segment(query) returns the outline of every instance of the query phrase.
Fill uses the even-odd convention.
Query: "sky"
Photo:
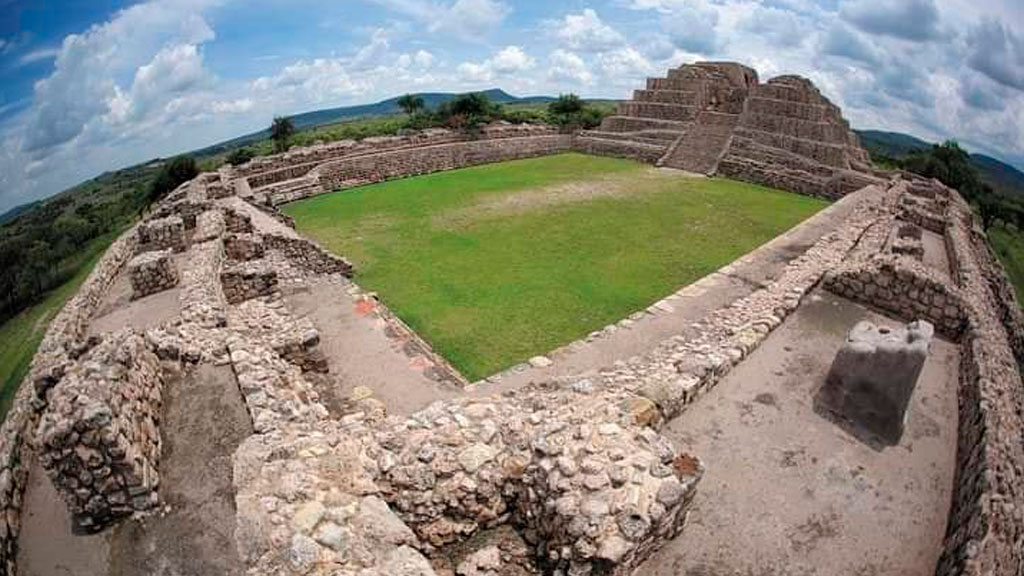
[[[102,172],[191,150],[266,127],[273,116],[371,102],[409,92],[474,90],[498,87],[517,95],[577,93],[586,97],[626,98],[648,77],[696,60],[735,60],[757,68],[762,81],[783,73],[810,77],[856,127],[906,132],[931,141],[955,138],[968,147],[1024,168],[1024,2],[1017,0],[607,0],[593,2],[521,0],[157,0],[142,2],[107,0],[0,0],[0,211],[53,194]]]

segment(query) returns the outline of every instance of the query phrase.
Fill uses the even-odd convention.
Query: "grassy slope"
[[[69,298],[74,295],[111,242],[117,237],[117,232],[94,240],[82,251],[83,263],[72,279],[46,295],[41,302],[23,311],[0,326],[0,385],[0,420],[6,415],[20,383],[27,372],[34,354],[42,339],[50,320],[59,312]]]
[[[1018,302],[1024,302],[1024,235],[1013,228],[1009,228],[1002,225],[995,225],[988,231],[989,239],[1016,290]]]
[[[296,219],[299,229],[356,263],[361,285],[379,292],[388,305],[471,379],[480,378],[569,342],[643,308],[681,286],[693,282],[784,231],[826,205],[821,201],[727,180],[639,178],[645,167],[630,161],[572,154],[479,167],[391,182],[342,193],[326,195],[288,206],[285,211]],[[634,178],[636,188],[629,198],[607,197],[519,212],[515,216],[451,218],[454,211],[493,196],[594,177]]]

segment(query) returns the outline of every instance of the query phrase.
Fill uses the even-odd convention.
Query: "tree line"
[[[886,160],[900,168],[928,178],[934,178],[951,187],[956,189],[974,206],[986,231],[999,220],[1005,224],[1013,224],[1020,230],[1024,230],[1024,205],[1021,200],[997,193],[990,185],[982,181],[978,171],[972,163],[970,155],[954,140],[948,140],[940,144],[936,144],[927,149],[916,151],[903,158],[887,158]]]
[[[0,323],[40,300],[49,292],[70,279],[84,264],[82,247],[102,236],[120,232],[151,205],[199,173],[196,158],[187,155],[134,167],[101,176],[45,201],[0,225],[0,266],[5,272],[0,278]],[[520,123],[529,122],[554,124],[567,130],[596,127],[602,121],[603,113],[573,94],[562,95],[544,110],[509,110],[480,93],[460,95],[430,111],[421,97],[410,94],[399,99],[398,104],[405,114],[404,122],[386,124],[381,128],[389,133],[404,129],[443,127],[475,134],[482,125],[498,120]],[[286,151],[298,132],[290,118],[275,116],[269,129],[275,151]],[[225,160],[234,165],[244,164],[257,155],[252,149],[245,147],[233,151]]]

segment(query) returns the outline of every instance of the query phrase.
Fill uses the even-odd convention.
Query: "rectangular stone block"
[[[145,252],[132,259],[128,265],[128,272],[133,291],[131,299],[137,299],[172,288],[179,283],[179,275],[173,259],[171,249],[152,252]]]
[[[152,220],[139,226],[138,232],[139,238],[139,252],[171,249],[178,251],[184,250],[185,240],[184,234],[185,226],[183,219],[179,216],[169,216],[169,217]]]
[[[277,273],[270,264],[264,261],[254,261],[237,264],[221,272],[221,282],[225,298],[229,304],[237,304],[256,297],[270,295],[276,290],[278,281]]]
[[[264,256],[265,250],[262,237],[258,234],[237,233],[239,234],[228,234],[224,239],[226,255],[232,260],[245,261],[260,259]]]
[[[844,422],[851,425],[851,431],[856,435],[863,433],[890,445],[898,444],[903,433],[907,409],[919,376],[923,368],[934,331],[930,323],[919,320],[899,328],[879,327],[868,321],[862,321],[853,327],[833,363],[825,383],[818,393],[817,405],[841,418]]]

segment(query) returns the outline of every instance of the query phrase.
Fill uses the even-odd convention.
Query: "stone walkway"
[[[687,332],[691,324],[713,311],[729,304],[755,291],[778,275],[788,262],[802,254],[821,237],[832,230],[849,215],[858,200],[853,194],[831,205],[792,229],[719,270],[667,297],[664,303],[637,313],[615,327],[613,332],[588,342],[578,341],[545,356],[554,362],[549,366],[521,366],[475,384],[480,395],[519,388],[532,382],[539,382],[562,376],[581,374],[612,365],[616,360],[625,360],[648,351],[666,339]]]
[[[957,378],[959,355],[955,345],[935,339],[910,405],[906,431],[900,444],[879,451],[855,439],[813,409],[813,398],[849,328],[862,318],[883,324],[893,321],[828,293],[815,292],[766,342],[694,406],[670,423],[664,433],[681,449],[700,454],[707,467],[683,534],[649,559],[637,572],[646,576],[798,576],[933,575],[941,547],[952,488],[957,429]]]

